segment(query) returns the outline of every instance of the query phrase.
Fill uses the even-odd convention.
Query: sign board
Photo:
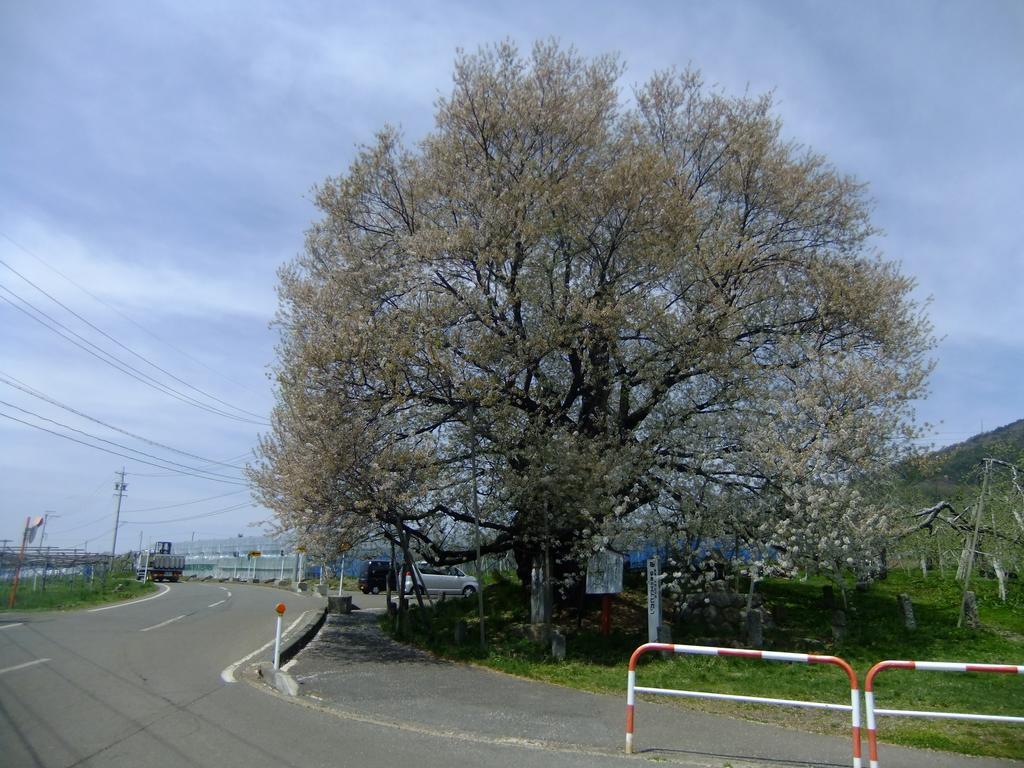
[[[661,623],[662,616],[661,599],[661,579],[658,556],[647,560],[646,568],[647,586],[648,630],[648,642],[658,642],[658,629]]]
[[[595,554],[588,561],[586,580],[586,593],[591,594],[613,594],[622,592],[623,584],[623,559],[621,555],[614,552],[603,551]]]
[[[260,557],[262,553],[260,552],[262,551],[250,551],[248,554],[249,557]]]

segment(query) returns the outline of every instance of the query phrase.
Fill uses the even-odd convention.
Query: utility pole
[[[54,511],[45,511],[40,534],[40,551],[44,545],[46,524],[50,516],[59,517]],[[32,591],[36,591],[38,576],[38,565],[33,572],[33,584]],[[43,587],[45,591],[46,572],[49,564],[48,564],[48,556],[44,561]]]
[[[8,609],[13,609],[16,601],[16,594],[19,581],[21,565],[24,559],[24,554],[27,541],[31,518],[26,518],[18,561],[16,567],[11,591],[9,596]]]
[[[47,523],[49,517],[61,517],[56,512],[51,510],[44,513],[44,518],[42,527],[41,531],[40,542],[40,546],[42,546],[44,542],[45,538],[46,523]]]
[[[125,469],[123,466],[122,469],[118,474],[120,479],[115,483],[114,490],[117,491],[117,503],[115,517],[115,524],[114,528],[109,571],[113,571],[114,560],[116,555],[116,546],[119,523],[119,519],[124,491],[125,491],[128,485],[124,482],[125,474]]]

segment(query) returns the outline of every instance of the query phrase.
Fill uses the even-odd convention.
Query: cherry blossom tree
[[[435,562],[461,562],[473,556],[473,524],[479,517],[485,553],[514,552],[522,572],[546,545],[568,566],[593,551],[655,534],[733,538],[799,563],[855,565],[869,560],[890,527],[885,510],[859,496],[854,482],[890,464],[916,432],[910,403],[924,392],[933,340],[923,309],[912,297],[913,281],[875,252],[865,188],[820,155],[785,138],[769,97],[730,97],[706,87],[695,71],[660,73],[625,98],[619,88],[624,68],[614,56],[589,60],[547,41],[525,56],[508,42],[457,57],[451,94],[437,101],[435,129],[414,144],[386,126],[341,175],[324,181],[315,194],[321,217],[308,232],[304,252],[281,270],[277,394],[273,425],[250,472],[260,497],[284,526],[339,535],[381,528]],[[472,505],[475,464],[479,506]]]

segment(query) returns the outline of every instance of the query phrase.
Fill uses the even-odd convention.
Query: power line
[[[0,296],[0,300],[4,301],[27,316],[99,360],[138,381],[182,402],[223,417],[247,423],[264,425],[268,422],[259,422],[229,413],[204,403],[163,383],[135,367],[117,358],[80,334],[71,329],[6,286],[0,285],[0,290],[5,291],[30,308],[38,317],[5,297]],[[87,348],[84,344],[94,348],[99,353]],[[70,334],[81,341],[71,338],[66,334]]]
[[[244,467],[214,460],[172,447],[117,427],[64,404],[0,370],[0,382],[20,390],[28,394],[102,426],[151,445],[213,465],[225,466],[235,469],[243,469]]]
[[[111,303],[96,295],[64,273],[5,233],[0,232],[1,236],[21,251],[32,258],[93,299],[106,307],[148,335],[195,363],[235,385],[251,392],[256,392],[252,388],[232,378],[212,367],[143,326]]]
[[[127,510],[128,513],[131,514],[154,511],[158,511],[183,507],[203,502],[240,494],[247,492],[243,490],[241,491],[235,491],[176,504],[139,509]]]
[[[218,463],[225,464],[229,466],[234,466],[240,469],[245,469],[245,467],[232,464],[232,462],[238,461],[251,455],[251,451],[247,451],[241,454],[227,458]],[[149,477],[156,478],[172,476],[175,473],[146,473],[134,472],[132,476],[139,477]],[[202,471],[206,471],[206,466],[202,466],[198,468]]]
[[[134,456],[109,449],[46,428],[4,413],[0,413],[0,417],[10,420],[97,450],[131,460],[148,466],[152,466],[164,470],[171,470],[172,468],[162,464],[144,460]],[[220,479],[216,476],[204,475],[186,471],[174,470],[175,474],[191,476],[215,482],[244,486],[248,484],[239,480]],[[126,450],[135,450],[130,448]]]
[[[160,461],[170,465],[180,467],[194,472],[201,471],[194,467],[139,450],[92,434],[55,420],[41,415],[0,399],[0,405],[5,405],[27,415],[83,435],[92,439]],[[228,478],[230,476],[209,472],[204,472],[212,477]]]
[[[159,520],[133,521],[122,521],[121,525],[143,525],[172,523],[186,521],[215,516],[240,509],[250,507],[255,507],[256,505],[250,502],[245,502],[205,513],[171,519]]]
[[[153,368],[163,373],[174,380],[212,400],[242,413],[264,420],[264,416],[243,409],[206,392],[163,368],[121,342],[73,310],[1,259],[0,264],[6,268],[69,313],[104,337]]]

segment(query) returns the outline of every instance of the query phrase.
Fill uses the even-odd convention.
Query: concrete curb
[[[288,639],[282,639],[280,655],[280,663],[282,667],[297,655],[316,635],[322,627],[326,619],[328,609],[326,605],[314,611],[312,616]],[[257,664],[255,670],[257,679],[271,686],[284,695],[294,697],[299,696],[299,685],[291,675],[280,669],[274,670],[271,661],[264,661]]]
[[[299,688],[297,681],[288,673],[280,670],[274,670],[271,662],[259,662],[257,669],[257,676],[276,689],[281,693],[287,696],[294,697],[298,696]]]
[[[326,619],[328,608],[325,604],[301,628],[287,641],[282,641],[282,646],[280,654],[280,662],[282,666],[292,659],[313,639],[322,627]]]

